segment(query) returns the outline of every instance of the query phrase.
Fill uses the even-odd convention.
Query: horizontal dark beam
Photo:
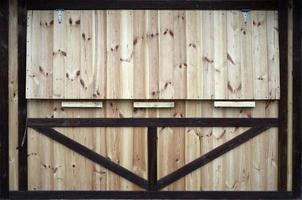
[[[28,0],[27,6],[29,10],[48,10],[61,9],[84,10],[111,9],[170,9],[189,9],[212,10],[239,10],[243,9],[262,10],[277,10],[277,0]]]
[[[207,164],[222,155],[237,147],[258,135],[263,132],[270,128],[266,127],[253,127],[236,137],[225,143],[221,145],[209,152],[201,156],[195,160],[178,169],[170,174],[158,180],[157,185],[155,188],[158,190],[162,189],[172,183],[187,175],[197,169]]]
[[[28,118],[27,123],[27,127],[248,127],[259,126],[278,127],[278,118]]]
[[[260,191],[241,191],[237,192],[231,191],[161,191],[157,192],[149,191],[32,191],[26,192],[14,191],[10,191],[10,199],[107,199],[111,198],[116,199],[135,199],[154,198],[177,199],[261,199],[288,199],[292,198],[292,192]]]
[[[81,144],[67,137],[55,130],[50,128],[44,127],[36,127],[35,130],[44,135],[61,144],[77,153],[94,162],[113,172],[131,182],[145,189],[148,189],[148,182],[144,179],[135,174],[127,169],[115,163],[101,155],[100,155],[84,146]]]

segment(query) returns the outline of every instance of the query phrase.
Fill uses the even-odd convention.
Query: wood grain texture
[[[15,116],[18,116],[18,73],[17,75],[18,69],[18,57],[17,59],[18,51],[17,47],[18,41],[18,32],[17,30],[18,26],[17,7],[17,2],[17,0],[9,1],[9,48],[9,70],[8,75],[9,81],[8,85],[9,93],[9,149],[9,190],[18,190],[18,149],[17,151],[18,143],[18,118]]]
[[[27,70],[27,98],[60,99],[189,99],[279,99],[279,54],[277,13],[273,11],[250,11],[247,23],[243,22],[242,11],[193,11],[139,10],[75,11],[66,10],[64,14],[62,24],[57,23],[57,11],[29,11]]]
[[[277,129],[273,128],[265,132],[248,142],[231,151],[165,188],[162,190],[236,190],[277,190],[277,144],[278,140]],[[29,190],[53,189],[64,190],[100,190],[141,190],[143,189],[125,180],[114,173],[88,160],[29,128],[28,132],[29,144],[29,154],[28,158],[29,168]],[[244,118],[257,117],[277,117],[278,101],[257,101],[255,108],[215,108],[212,101],[175,101],[175,108],[165,109],[148,109],[132,108],[134,102],[122,100],[117,101],[113,100],[105,101],[103,109],[87,109],[73,108],[65,109],[61,107],[61,101],[30,100],[28,107],[29,117],[65,118],[70,117],[80,118],[95,117],[111,117],[115,118],[132,117],[173,117],[177,118],[186,117],[240,117]],[[90,128],[55,128],[66,136],[80,143],[144,178],[147,178],[147,128],[122,128],[118,127],[106,128]],[[190,127],[184,128],[158,127],[158,177],[161,178],[211,150],[239,135],[247,129],[242,127],[206,128]]]

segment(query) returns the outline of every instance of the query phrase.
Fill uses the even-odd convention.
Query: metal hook
[[[249,10],[247,9],[243,9],[242,11],[244,24],[246,25],[248,20],[248,14]]]
[[[57,15],[58,23],[61,24],[63,20],[64,10],[65,9],[57,9]]]

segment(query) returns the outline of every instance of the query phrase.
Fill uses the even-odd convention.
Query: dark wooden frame
[[[100,1],[94,0],[78,0],[77,2],[69,0],[56,0],[52,1],[40,0],[18,1],[18,46],[18,59],[19,68],[18,72],[19,100],[18,104],[19,110],[19,171],[19,191],[9,193],[11,198],[76,198],[160,198],[291,198],[300,196],[301,182],[300,178],[301,160],[301,138],[300,134],[301,122],[301,110],[297,111],[296,109],[301,109],[301,69],[301,43],[295,43],[294,54],[294,86],[294,149],[293,192],[286,192],[287,152],[287,133],[287,1],[277,0],[197,0],[186,1],[160,0],[156,1],[120,0],[109,1],[109,0]],[[280,63],[281,95],[279,111],[279,139],[279,148],[283,152],[279,157],[281,163],[279,172],[280,178],[279,191],[269,192],[265,192],[261,191],[257,192],[219,192],[215,191],[193,192],[160,192],[156,191],[140,192],[120,192],[104,191],[100,192],[86,191],[51,191],[37,192],[27,191],[27,153],[26,126],[26,113],[25,84],[26,35],[26,17],[27,9],[128,9],[213,9],[218,10],[222,9],[226,10],[241,9],[264,10],[279,10],[280,58]],[[294,0],[294,26],[295,30],[301,30],[301,20],[298,18],[300,9],[299,0]],[[6,116],[8,106],[4,107],[1,103],[1,110]],[[7,70],[7,63],[1,63],[0,70]],[[298,39],[300,34],[294,34],[294,41],[302,41]],[[4,137],[9,134],[6,130],[0,137]],[[8,148],[6,152],[0,154],[8,157]],[[147,176],[154,180],[154,173]],[[3,24],[0,24],[2,31]],[[8,120],[4,122],[8,124]],[[150,127],[149,131],[153,130]],[[1,162],[1,169],[3,165]]]
[[[120,124],[121,119],[116,118],[107,120],[102,118],[97,120],[102,122],[93,126],[91,124],[87,124],[72,126],[68,126],[68,122],[64,127],[132,127],[133,122],[140,127],[148,127],[147,136],[148,134],[148,180],[146,180],[133,173],[125,168],[98,154],[81,144],[71,139],[52,128],[45,126],[49,119],[40,119],[39,122],[34,124],[28,122],[27,127],[32,128],[39,133],[61,144],[75,152],[111,171],[146,190],[151,191],[160,190],[197,169],[207,164],[222,155],[244,143],[272,127],[278,127],[277,118],[274,123],[262,125],[263,124],[249,125],[243,125],[248,126],[252,126],[251,128],[242,133],[238,136],[219,146],[207,153],[194,160],[175,171],[158,180],[157,179],[157,131],[158,127],[154,127],[154,125],[160,125],[160,127],[165,124],[165,119],[152,119],[153,124],[148,123],[149,119],[143,118],[125,118],[125,124]],[[202,118],[191,118],[192,122],[197,121],[200,123],[193,124],[186,120],[187,123],[180,122],[176,120],[169,124],[170,127],[178,127],[181,123],[181,127],[189,127],[194,126],[203,127],[216,127],[216,124],[220,125],[225,124],[220,127],[230,127],[229,122],[238,121],[238,119],[234,120],[235,119],[222,118],[214,124],[208,125],[201,122],[203,121],[207,122],[210,119]],[[91,118],[89,119],[80,120],[80,122],[95,121],[95,119]],[[248,120],[257,122],[260,121],[256,118]],[[62,127],[60,123],[58,126],[54,125],[54,127]],[[236,126],[241,126],[239,122]],[[65,120],[61,119],[59,120],[63,121]]]
[[[0,198],[8,198],[9,182],[9,160],[8,155],[9,149],[8,145],[9,141],[8,132],[8,105],[9,107],[8,99],[9,101],[8,92],[8,44],[8,33],[9,25],[8,12],[9,0],[0,0],[0,6],[1,4],[0,11],[0,81],[5,84],[0,87]]]
[[[295,197],[302,197],[301,194],[302,189],[301,186],[302,175],[301,171],[302,161],[301,155],[302,141],[301,133],[302,127],[301,118],[302,120],[302,104],[301,106],[302,98],[302,37],[302,4],[301,0],[294,0],[293,3],[293,156],[292,154],[293,162],[293,193]]]

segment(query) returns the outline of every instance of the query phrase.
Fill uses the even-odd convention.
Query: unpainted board
[[[77,11],[65,10],[62,23],[58,23],[57,17],[57,11],[28,11],[27,48],[27,89],[26,96],[30,99],[176,99],[279,99],[280,95],[279,87],[279,54],[277,12],[273,11],[249,11],[248,23],[244,24],[242,11],[201,11],[135,10]]]
[[[277,168],[278,164],[277,149],[277,128],[272,128],[246,143],[231,151],[165,188],[162,190],[277,190]],[[36,132],[28,128],[28,142],[29,186],[30,190],[131,190],[143,190],[135,185],[104,168],[93,163],[72,151]],[[215,108],[212,101],[175,101],[175,108],[163,109],[143,109],[133,108],[133,102],[121,100],[117,101],[113,100],[106,101],[103,108],[90,109],[76,108],[61,108],[61,101],[45,100],[30,100],[28,106],[28,117],[64,118],[111,117],[115,118],[132,117],[170,117],[174,118],[193,117],[240,117],[244,118],[257,117],[277,117],[278,102],[274,101],[256,101],[256,108]],[[107,128],[56,128],[58,131],[139,175],[147,179],[147,128]],[[245,131],[247,128],[236,127],[216,128],[206,128],[190,127],[184,128],[158,127],[158,177],[161,178]]]

